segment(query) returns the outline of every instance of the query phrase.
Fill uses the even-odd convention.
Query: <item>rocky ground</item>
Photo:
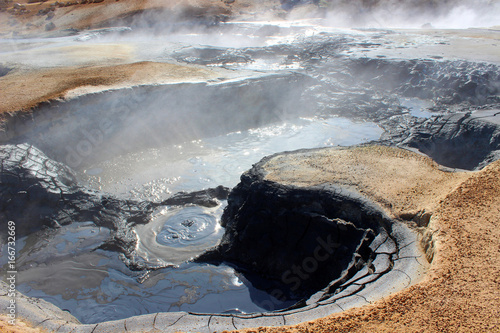
[[[168,61],[138,61],[135,46],[109,43],[91,47],[83,45],[58,48],[56,54],[70,60],[43,66],[11,61],[0,64],[0,111],[4,120],[15,118],[18,111],[42,110],[45,102],[131,86],[186,82],[224,81],[238,77],[237,70],[273,55],[285,59],[284,65],[300,64],[300,105],[311,107],[320,115],[335,115],[376,122],[386,131],[377,146],[280,154],[260,162],[256,167],[264,181],[301,188],[329,184],[351,188],[377,203],[391,217],[405,222],[421,231],[422,246],[431,265],[427,277],[418,284],[365,306],[292,327],[262,327],[244,332],[392,332],[423,331],[470,332],[477,331],[500,332],[499,257],[500,165],[498,161],[500,148],[500,85],[498,47],[499,33],[495,29],[444,31],[432,30],[399,32],[379,30],[362,37],[321,34],[289,44],[243,48],[221,47],[190,47],[177,50]],[[19,36],[42,37],[70,36],[82,30],[112,27],[177,31],[185,26],[216,27],[221,22],[237,19],[260,19],[311,16],[328,5],[312,1],[143,1],[121,0],[52,2],[12,1],[2,0],[0,4],[0,30],[3,38]],[[131,257],[129,250],[134,245],[120,219],[142,224],[159,203],[126,201],[87,190],[75,181],[70,169],[30,145],[2,146],[2,197],[8,196],[10,202],[2,207],[3,218],[19,221],[29,218],[31,227],[55,226],[83,216],[115,231],[115,239],[106,245]],[[432,100],[435,114],[427,118],[414,117],[397,97]],[[223,257],[250,264],[262,253],[243,254],[240,248],[231,247],[233,235],[229,231],[219,251]],[[201,203],[209,206],[212,200],[227,195],[225,188],[219,191],[172,197],[170,204]],[[30,213],[29,205],[36,196],[44,197],[52,211]],[[50,58],[51,53],[23,53],[22,44],[6,44],[6,50],[18,49],[17,57],[37,56]],[[0,328],[15,331],[40,331],[21,322],[14,328],[0,323]],[[277,262],[269,262],[266,273],[278,275],[284,270],[273,271]],[[279,34],[279,29],[268,27],[258,33],[265,35]],[[227,218],[228,231],[239,229]],[[238,188],[244,192],[250,187],[242,183]],[[231,197],[238,202],[237,188]],[[265,100],[266,108],[276,101]],[[407,150],[425,154],[433,160]]]

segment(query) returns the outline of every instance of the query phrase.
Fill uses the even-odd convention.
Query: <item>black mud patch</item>
[[[7,75],[12,69],[0,64],[0,77]]]
[[[266,158],[242,176],[241,181],[230,193],[222,221],[225,233],[219,245],[213,250],[202,256],[197,260],[230,263],[239,269],[248,279],[261,288],[267,290],[277,298],[292,299],[303,302],[320,289],[324,289],[322,297],[334,293],[339,286],[361,270],[371,266],[377,255],[370,246],[379,234],[390,234],[393,221],[378,208],[360,195],[344,188],[332,186],[301,188],[286,186],[264,180],[264,172],[260,167]],[[333,287],[328,285],[333,281],[338,281]]]

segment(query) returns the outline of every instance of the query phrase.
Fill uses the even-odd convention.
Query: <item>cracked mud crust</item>
[[[468,178],[464,180],[464,174],[448,174],[457,185],[456,187],[439,185],[427,178],[429,173],[442,173],[434,166],[435,171],[427,170],[423,178],[428,187],[435,188],[435,192],[441,192],[439,196],[430,196],[436,203],[426,234],[432,234],[432,244],[425,247],[434,254],[428,275],[421,283],[361,308],[356,308],[314,321],[293,326],[269,328],[263,327],[235,332],[477,332],[500,332],[500,310],[496,305],[500,304],[500,284],[499,275],[500,259],[498,241],[500,234],[499,224],[500,204],[500,162],[495,162],[479,172],[467,173]],[[378,187],[379,193],[388,194],[394,191],[391,180],[396,176],[388,168],[386,173],[381,169],[379,177],[364,178],[363,182],[370,186],[370,179],[383,182]],[[416,181],[419,177],[419,169],[398,170],[398,176],[404,185],[405,179],[401,173],[405,173]],[[432,167],[432,163],[428,159],[408,153],[402,160],[419,160]],[[386,160],[381,152],[386,148],[364,148],[372,151],[362,155],[366,158],[372,153],[379,151],[378,161]],[[394,202],[396,209],[408,198],[395,198]],[[416,194],[416,201],[430,197]],[[331,172],[335,169],[337,164],[332,162]],[[353,176],[361,174],[353,169]],[[307,161],[315,161],[309,156]],[[378,165],[373,158],[374,165]],[[347,154],[356,154],[352,151]]]
[[[46,332],[45,330],[40,330],[42,329],[35,328],[28,324],[22,321],[18,320],[16,326],[13,326],[9,324],[8,323],[9,318],[7,316],[1,315],[0,316],[0,331],[4,333],[21,333],[21,332],[25,333]]]
[[[233,332],[476,332],[500,332],[500,310],[494,305],[500,303],[500,260],[498,242],[500,234],[499,224],[500,204],[500,161],[495,162],[478,172],[456,172],[444,171],[427,157],[399,149],[375,146],[343,149],[323,149],[281,154],[264,161],[263,166],[268,173],[266,178],[285,182],[284,178],[293,168],[296,179],[301,179],[312,172],[309,164],[322,165],[321,178],[315,178],[317,183],[334,182],[342,179],[358,190],[379,201],[388,213],[428,227],[419,229],[424,232],[420,242],[432,261],[427,276],[420,282],[408,288],[367,305],[294,326],[268,327],[258,327]],[[172,327],[172,322],[182,327],[184,322],[198,319],[193,314],[186,314],[180,317],[172,313],[146,315],[143,321],[126,320],[128,331],[144,332],[159,327]],[[124,321],[97,324],[99,330],[123,330]],[[215,332],[217,325],[225,326],[225,322],[236,318],[214,316],[209,323]],[[21,331],[31,332],[28,326],[20,321],[17,328]],[[342,177],[342,168],[350,168],[349,177]],[[288,169],[277,172],[279,164],[286,163]],[[82,331],[95,326],[82,326]],[[152,327],[146,324],[150,321],[154,323]]]

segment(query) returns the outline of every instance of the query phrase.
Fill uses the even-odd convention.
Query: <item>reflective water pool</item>
[[[232,187],[238,183],[240,175],[263,157],[278,152],[300,149],[340,145],[344,146],[362,143],[378,139],[382,133],[382,129],[370,122],[357,122],[341,117],[325,118],[314,117],[299,119],[269,126],[230,133],[210,138],[187,142],[179,145],[167,146],[160,149],[151,149],[130,153],[94,165],[82,171],[82,178],[88,182],[91,187],[115,194],[137,199],[162,200],[179,191],[192,191],[221,185]]]
[[[134,315],[164,311],[184,311],[218,313],[235,312],[257,312],[270,310],[265,306],[272,303],[273,309],[284,308],[293,305],[294,301],[281,301],[258,289],[231,267],[195,263],[188,261],[217,244],[224,232],[219,223],[226,202],[222,202],[217,207],[207,208],[196,206],[164,207],[155,213],[150,223],[136,226],[133,230],[138,240],[134,259],[150,268],[137,271],[129,270],[118,253],[106,251],[99,248],[111,233],[108,229],[96,227],[92,222],[76,223],[56,229],[43,230],[23,238],[18,243],[19,291],[31,296],[43,298],[70,312],[85,324],[130,317]],[[377,139],[383,131],[373,123],[357,122],[342,118],[325,119],[314,117],[295,120],[164,147],[133,152],[97,163],[80,172],[80,180],[97,189],[131,199],[160,201],[179,191],[193,191],[220,185],[231,187],[236,185],[242,172],[264,156],[281,151],[337,145],[350,145]]]

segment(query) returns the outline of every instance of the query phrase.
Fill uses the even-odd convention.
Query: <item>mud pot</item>
[[[304,186],[267,180],[269,161],[306,149],[377,144],[411,150],[431,157],[450,173],[458,169],[478,170],[499,157],[500,72],[495,61],[473,62],[448,58],[413,58],[408,54],[392,58],[382,54],[366,57],[368,53],[399,51],[398,32],[383,30],[338,30],[309,23],[284,25],[258,22],[220,25],[228,40],[198,33],[171,35],[161,49],[156,46],[160,37],[140,42],[132,29],[103,30],[39,41],[25,40],[26,54],[44,48],[105,43],[112,40],[144,51],[141,56],[147,61],[169,60],[189,66],[199,66],[223,73],[221,78],[195,82],[132,86],[74,95],[65,99],[43,103],[28,112],[16,112],[3,116],[0,153],[2,159],[0,219],[17,222],[17,251],[18,289],[24,315],[44,328],[82,331],[125,329],[164,329],[213,331],[246,327],[288,325],[318,318],[371,302],[418,282],[425,274],[431,259],[421,248],[422,230],[407,222],[416,216],[393,216],[375,198],[343,185],[342,181]],[[244,36],[236,46],[222,42]],[[27,297],[38,298],[36,310]],[[19,52],[5,51],[7,57],[19,56]],[[445,37],[431,36],[438,45]],[[426,227],[423,216],[417,226]],[[54,64],[67,60],[54,58]],[[0,264],[6,268],[5,255]]]

